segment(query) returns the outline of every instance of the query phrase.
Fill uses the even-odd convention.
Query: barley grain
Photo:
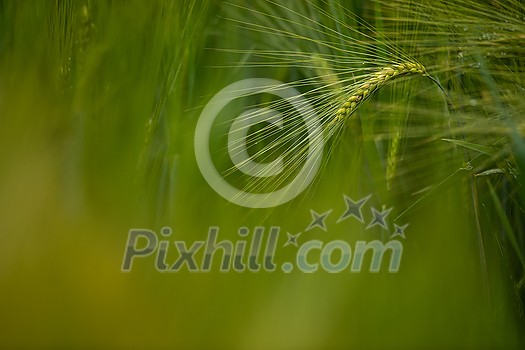
[[[374,73],[349,96],[345,102],[339,109],[336,114],[335,121],[337,123],[351,116],[362,103],[375,92],[393,80],[398,77],[405,76],[410,74],[426,76],[427,74],[423,65],[415,62],[405,62],[386,67]]]

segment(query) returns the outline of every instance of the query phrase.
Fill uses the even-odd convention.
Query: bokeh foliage
[[[447,2],[314,1],[289,3],[287,9],[268,1],[257,1],[246,10],[244,2],[170,0],[142,1],[8,1],[0,1],[0,224],[1,348],[113,348],[248,349],[413,348],[509,349],[523,347],[524,246],[524,141],[523,62],[524,8],[519,1]],[[388,86],[367,102],[328,147],[321,172],[307,192],[278,208],[254,210],[233,205],[216,194],[200,175],[193,152],[193,135],[200,111],[211,97],[230,82],[253,77],[267,77],[291,83],[320,73],[303,69],[293,62],[275,67],[242,65],[265,50],[303,52],[307,56],[332,53],[328,48],[280,38],[239,25],[239,20],[326,40],[326,33],[313,32],[301,16],[317,15],[321,25],[352,37],[342,23],[381,41],[387,38],[421,62],[444,86],[449,98],[426,79],[410,79]],[[154,269],[154,257],[140,260],[129,275],[119,271],[129,228],[174,228],[173,240],[204,240],[209,226],[220,226],[222,238],[238,239],[238,227],[281,226],[283,231],[303,231],[310,221],[310,209],[322,212],[333,208],[329,232],[311,230],[302,234],[301,240],[365,239],[387,237],[385,232],[365,229],[360,223],[334,224],[344,208],[343,194],[357,199],[372,193],[371,205],[394,207],[389,219],[408,224],[400,273],[312,274],[273,272],[220,274],[160,273]],[[375,31],[353,16],[353,12],[375,27]],[[280,260],[293,257],[283,248]],[[331,15],[319,16],[317,7]],[[328,60],[322,72],[332,69]],[[305,84],[303,91],[317,86]]]

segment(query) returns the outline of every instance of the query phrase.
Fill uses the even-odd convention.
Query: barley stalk
[[[375,72],[362,84],[356,88],[356,89],[339,109],[336,113],[335,124],[351,116],[363,102],[371,96],[375,92],[396,78],[412,74],[416,75],[427,76],[426,70],[423,65],[413,62],[406,62],[385,67],[379,71]]]

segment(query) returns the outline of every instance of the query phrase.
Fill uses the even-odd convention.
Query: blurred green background
[[[489,44],[463,52],[462,62],[455,59],[457,45],[444,28],[447,11],[436,9],[440,33],[422,15],[416,25],[402,17],[416,12],[393,10],[377,1],[292,3],[287,11],[270,2],[258,1],[247,11],[220,1],[4,1],[0,2],[0,326],[0,348],[303,349],[497,349],[523,348],[523,203],[519,157],[523,152],[522,66],[520,45],[507,38],[505,63],[487,53]],[[275,23],[292,32],[296,27],[282,20],[291,10],[310,16],[317,4],[341,21],[347,21],[340,5],[364,18],[414,52],[423,64],[429,65],[451,95],[453,106],[428,80],[404,81],[384,89],[364,105],[338,142],[334,143],[320,173],[308,190],[290,202],[272,209],[252,209],[236,206],[215,193],[200,174],[194,155],[193,137],[200,111],[211,97],[228,84],[245,78],[262,77],[291,81],[304,78],[306,73],[293,64],[272,69],[238,65],[250,54],[272,46],[273,36],[239,27],[232,17],[259,24],[256,11],[276,15]],[[238,227],[281,226],[277,263],[291,259],[293,250],[282,248],[286,232],[301,232],[311,221],[310,208],[320,213],[333,209],[327,220],[328,232],[315,229],[302,233],[300,243],[310,239],[331,240],[386,239],[389,234],[376,228],[370,230],[355,220],[335,225],[344,208],[343,193],[356,200],[372,193],[369,206],[393,208],[389,221],[408,209],[397,224],[408,224],[400,273],[341,273],[259,272],[161,273],[154,269],[154,256],[136,260],[132,272],[123,274],[120,270],[129,229],[144,228],[159,232],[164,225],[173,228],[172,240],[205,240],[209,226],[219,226],[221,239],[238,239]],[[491,83],[508,86],[499,105]],[[501,169],[495,176],[475,176],[483,171]],[[445,141],[441,138],[465,140],[469,147]],[[469,60],[479,58],[484,65],[473,68]],[[395,158],[396,174],[385,171]],[[222,49],[243,49],[244,55]],[[367,205],[364,218],[372,219]]]

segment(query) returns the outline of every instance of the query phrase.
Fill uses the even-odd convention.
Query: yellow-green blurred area
[[[389,86],[367,102],[336,144],[326,148],[322,168],[306,191],[288,203],[267,210],[239,207],[218,195],[202,177],[194,155],[194,133],[200,113],[210,98],[231,82],[256,77],[287,81],[303,79],[297,68],[244,68],[238,63],[250,59],[249,50],[263,50],[272,39],[257,31],[249,32],[238,26],[239,15],[247,22],[259,23],[257,14],[220,1],[108,1],[84,0],[0,1],[0,348],[5,349],[418,349],[518,349],[524,346],[522,259],[523,245],[523,198],[519,196],[519,174],[512,179],[476,177],[471,169],[484,164],[477,151],[440,140],[451,137],[458,113],[448,110],[446,98],[426,79]],[[160,272],[155,269],[155,255],[134,259],[132,272],[120,271],[130,229],[149,229],[170,242],[166,260],[172,264],[178,257],[173,241],[204,241],[211,226],[220,227],[220,239],[240,240],[238,228],[281,227],[273,271],[219,272],[220,254],[215,257],[211,272]],[[367,229],[372,206],[380,210],[393,208],[388,217],[390,224],[407,225],[399,273],[389,273],[385,262],[379,273],[368,272],[369,259],[360,273],[282,272],[281,263],[294,260],[296,248],[285,245],[287,232],[300,233],[299,244],[312,240],[331,241],[388,240],[392,233],[376,227]],[[315,10],[313,3],[344,22],[340,5],[380,26],[383,14],[378,3],[366,1],[315,1],[288,5],[291,11]],[[337,223],[345,209],[344,194],[356,200],[372,195],[363,210],[364,224],[353,218]],[[304,230],[312,220],[310,209],[320,213],[332,210],[326,221],[328,229]],[[256,10],[279,14],[282,5],[256,0]],[[388,154],[392,137],[402,128],[403,137],[397,155]],[[166,239],[159,235],[162,227],[172,227],[173,234]],[[393,156],[397,160],[395,174],[385,172]],[[275,25],[290,30],[290,24],[275,19]],[[483,119],[482,114],[474,121],[478,132]],[[512,198],[511,205],[501,204],[500,198]],[[468,137],[468,117],[462,131]],[[245,50],[240,54],[222,49]]]

